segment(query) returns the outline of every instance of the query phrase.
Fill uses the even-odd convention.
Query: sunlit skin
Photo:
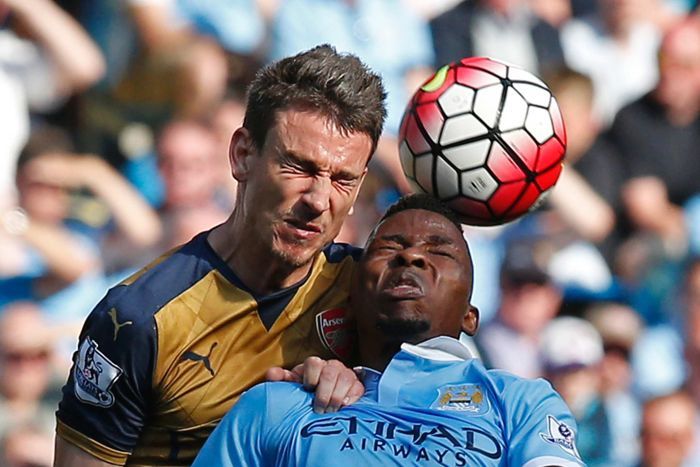
[[[642,419],[641,445],[642,449],[642,465],[649,467],[680,467],[690,452],[694,438],[694,420],[696,409],[691,399],[681,394],[677,394],[652,401],[645,406]]]
[[[472,270],[468,249],[457,227],[440,214],[424,210],[409,209],[395,214],[381,223],[371,237],[353,282],[351,300],[356,315],[358,331],[362,337],[359,344],[361,360],[368,366],[382,370],[403,342],[416,343],[441,335],[456,337],[459,329],[473,336],[478,326],[478,310],[470,305]]]
[[[656,99],[664,106],[670,119],[680,126],[685,126],[694,120],[700,110],[700,20],[688,20],[665,36],[659,52],[659,80],[655,92]]]
[[[308,274],[316,254],[336,237],[357,196],[366,172],[372,146],[371,137],[365,133],[344,133],[326,117],[316,112],[291,108],[277,112],[275,124],[268,131],[264,145],[259,150],[255,145],[248,130],[242,127],[233,134],[230,151],[230,159],[233,177],[239,182],[235,209],[226,223],[213,231],[209,237],[210,243],[249,288],[258,293],[265,293],[293,285],[301,280]]]

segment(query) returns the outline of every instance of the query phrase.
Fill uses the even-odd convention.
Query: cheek
[[[331,215],[338,221],[342,222],[352,206],[356,197],[357,191],[354,190],[350,193],[342,193],[334,192],[331,198]]]

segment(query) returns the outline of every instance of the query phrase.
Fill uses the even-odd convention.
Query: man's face
[[[656,94],[658,100],[665,105],[677,106],[689,101],[696,102],[700,99],[700,29],[689,26],[685,26],[671,33],[664,39],[659,52],[659,81],[657,85]]]
[[[694,411],[692,405],[679,399],[668,399],[660,402],[653,403],[645,409],[643,414],[641,440],[643,464],[652,467],[675,467],[683,465],[683,461],[689,453],[692,446],[694,435],[693,436]]]
[[[163,177],[166,193],[166,204],[171,208],[203,206],[212,201],[217,182],[216,167],[216,143],[213,135],[196,126],[184,123],[172,125],[164,134],[159,145],[159,168]]]
[[[369,242],[353,282],[351,301],[358,323],[359,334],[363,336],[380,336],[385,339],[415,343],[440,335],[457,336],[462,329],[472,335],[476,331],[477,321],[476,310],[469,305],[471,289],[471,264],[466,244],[456,226],[443,216],[427,210],[409,209],[393,215],[380,224]]]
[[[271,251],[274,259],[293,267],[300,267],[309,263],[318,252],[335,238],[355,200],[366,171],[372,145],[369,135],[362,133],[347,134],[338,129],[329,119],[315,112],[288,109],[277,112],[276,122],[268,131],[264,145],[260,150],[254,147],[249,134],[234,136],[232,151],[234,177],[238,180],[240,203],[260,251]],[[233,152],[242,148],[250,153],[237,159]]]

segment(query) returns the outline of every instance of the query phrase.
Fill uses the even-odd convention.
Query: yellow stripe
[[[173,252],[181,247],[176,247],[166,252],[141,269],[122,281],[119,285],[130,285],[133,283],[144,274],[158,265],[164,261],[172,255]]]
[[[88,437],[58,420],[56,430],[57,434],[66,441],[93,456],[105,462],[117,465],[125,465],[125,464],[130,453],[117,450],[104,445]]]
[[[445,65],[436,72],[432,79],[421,87],[421,91],[422,90],[426,92],[431,92],[435,91],[441,87],[444,83],[446,78],[449,65]]]

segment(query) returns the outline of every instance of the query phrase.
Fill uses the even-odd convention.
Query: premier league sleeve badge
[[[111,407],[114,402],[114,395],[109,391],[113,385],[123,373],[122,369],[107,358],[98,348],[98,344],[87,336],[79,348],[78,360],[74,368],[74,391],[77,398],[84,403],[106,408]]]

